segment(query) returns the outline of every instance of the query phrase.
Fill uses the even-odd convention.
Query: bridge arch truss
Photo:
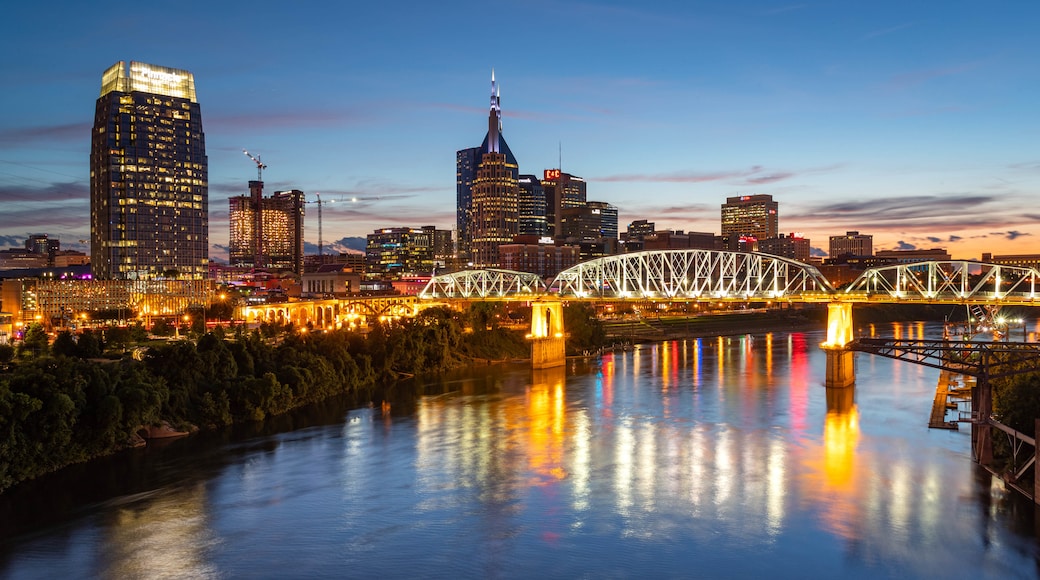
[[[546,293],[546,284],[537,274],[501,269],[483,269],[479,270],[466,270],[433,276],[419,296],[422,299],[453,298],[495,298],[519,295],[538,295]]]
[[[773,300],[795,295],[819,294],[828,296],[835,291],[824,276],[813,266],[793,260],[762,253],[690,249],[647,251],[602,257],[576,265],[560,273],[549,287],[564,297],[636,298]]]
[[[1040,271],[1033,268],[1001,265],[972,261],[929,261],[874,268],[865,271],[846,288],[845,294],[849,296],[864,295],[891,299],[896,301],[965,302],[990,302],[994,301],[1031,303],[1040,298]]]

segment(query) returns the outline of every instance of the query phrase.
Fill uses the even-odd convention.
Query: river
[[[258,426],[185,438],[64,470],[0,495],[0,575],[12,578],[644,578],[1037,578],[1040,573],[1036,509],[971,462],[968,425],[957,431],[927,429],[938,370],[858,353],[855,390],[826,390],[821,332],[777,333],[660,342],[543,372],[512,364],[472,369],[425,383],[416,399],[401,385],[386,412],[380,406],[357,408],[336,401]],[[873,329],[882,335],[935,336],[936,326],[905,324]]]

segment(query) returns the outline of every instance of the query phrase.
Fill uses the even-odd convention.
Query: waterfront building
[[[208,166],[199,105],[192,72],[135,62],[120,61],[104,72],[93,125],[90,157],[91,223],[91,258],[94,274],[102,279],[154,279],[170,277],[205,279],[208,267]]]
[[[299,190],[278,191],[269,197],[263,197],[263,181],[249,181],[250,195],[229,197],[229,262],[234,267],[266,268],[290,270],[297,275],[303,273],[305,194]]]
[[[779,232],[778,221],[778,202],[774,201],[771,195],[747,195],[749,196],[728,197],[726,202],[721,207],[721,235],[725,238],[739,242],[740,237],[745,237],[745,245],[748,237],[758,240],[778,237]]]
[[[866,234],[861,234],[857,231],[848,231],[843,235],[829,237],[828,257],[833,258],[844,255],[861,256],[873,256],[872,235]]]
[[[548,231],[555,237],[564,236],[561,220],[563,210],[583,207],[586,203],[587,195],[587,185],[585,179],[563,172],[559,169],[546,169],[543,173],[542,185],[544,189],[546,201],[546,216]]]
[[[540,180],[535,175],[520,175],[518,181],[519,189],[519,235],[530,235],[540,237],[548,235],[548,224],[546,216],[546,197],[544,188]]]
[[[500,90],[492,71],[491,88],[491,100],[488,123],[488,130],[480,147],[458,150],[457,155],[457,253],[463,263],[470,262],[493,266],[488,259],[497,255],[497,243],[508,242],[519,230],[519,171],[518,164],[502,133]],[[479,239],[481,256],[477,255],[474,244]],[[501,156],[501,159],[486,157],[489,155]],[[480,192],[475,191],[480,180]],[[479,219],[475,214],[480,211]],[[485,170],[481,176],[482,166]]]
[[[357,295],[361,290],[362,273],[334,264],[320,266],[317,271],[303,274],[302,279],[302,290],[301,297],[305,299],[344,298],[350,295]]]
[[[810,240],[806,238],[800,233],[792,233],[788,235],[781,234],[777,237],[758,240],[758,251],[773,255],[796,260],[807,263],[809,262],[811,249]]]

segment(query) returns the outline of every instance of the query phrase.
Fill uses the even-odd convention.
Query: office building
[[[192,74],[186,71],[134,62],[128,65],[121,60],[103,73],[100,96],[97,100],[90,155],[91,188],[91,258],[94,274],[101,279],[156,279],[160,278],[205,279],[208,268],[208,169],[201,115]]]
[[[809,262],[811,251],[810,240],[806,238],[800,233],[791,233],[788,235],[781,234],[777,237],[758,240],[758,251],[764,253],[800,261],[805,263]]]
[[[847,231],[845,235],[835,236],[830,236],[829,240],[828,257],[833,259],[843,255],[860,256],[873,256],[872,235],[867,235],[861,234],[857,231]]]
[[[540,237],[547,235],[548,229],[546,214],[546,197],[544,188],[540,180],[535,175],[520,175],[518,180],[519,190],[519,235],[528,235]]]
[[[464,263],[469,262],[493,266],[493,263],[485,263],[489,256],[497,255],[497,241],[508,232],[515,236],[519,226],[518,164],[502,133],[500,92],[492,72],[488,130],[480,147],[464,149],[457,152],[457,232],[458,256]],[[479,199],[481,216],[479,220],[474,215],[477,210],[478,198],[476,187],[479,178],[482,184]],[[473,247],[474,241],[479,238],[482,255],[478,258]],[[487,162],[487,167],[483,177],[479,176],[481,168]],[[486,159],[490,153],[502,158]],[[503,194],[507,199],[494,199]]]
[[[568,245],[560,243],[554,243],[551,238],[545,237],[538,239],[534,236],[517,236],[516,243],[500,245],[500,266],[505,269],[516,271],[534,273],[545,279],[555,277],[558,273],[579,263],[580,259],[580,247],[576,245]]]
[[[498,247],[503,244],[510,243],[519,232],[519,170],[515,159],[508,150],[501,135],[502,129],[500,99],[500,94],[492,75],[492,92],[488,123],[488,133],[482,146],[482,156],[471,189],[472,197],[470,211],[470,262],[477,268],[498,266]]]
[[[778,223],[778,203],[773,200],[771,195],[751,195],[749,196],[728,197],[726,203],[721,205],[721,235],[725,238],[737,240],[742,237],[759,240],[778,237],[779,230]]]
[[[263,181],[249,181],[250,195],[229,197],[229,261],[232,266],[289,270],[298,275],[303,273],[305,194],[299,190],[279,191],[268,197],[263,197]]]
[[[546,169],[543,173],[542,185],[545,192],[547,226],[551,235],[558,237],[564,236],[561,220],[563,210],[583,207],[586,203],[587,193],[587,185],[584,179],[564,172],[559,169]]]
[[[438,256],[438,251],[444,252],[445,234],[450,241],[450,230],[438,230],[433,226],[425,226],[420,228],[403,227],[385,228],[377,230],[367,236],[366,265],[367,272],[387,276],[399,276],[430,274],[434,269]]]

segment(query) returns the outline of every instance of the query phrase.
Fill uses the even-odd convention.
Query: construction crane
[[[315,193],[316,201],[307,201],[304,203],[312,203],[317,204],[318,212],[318,247],[319,265],[323,254],[323,243],[322,220],[322,206],[328,203],[332,203],[338,200],[322,200],[319,193]]]
[[[243,149],[243,153],[248,157],[256,164],[258,172],[258,181],[262,181],[262,171],[267,168],[267,165],[263,164],[261,160],[259,155],[255,156],[255,157],[251,154],[245,149]]]

